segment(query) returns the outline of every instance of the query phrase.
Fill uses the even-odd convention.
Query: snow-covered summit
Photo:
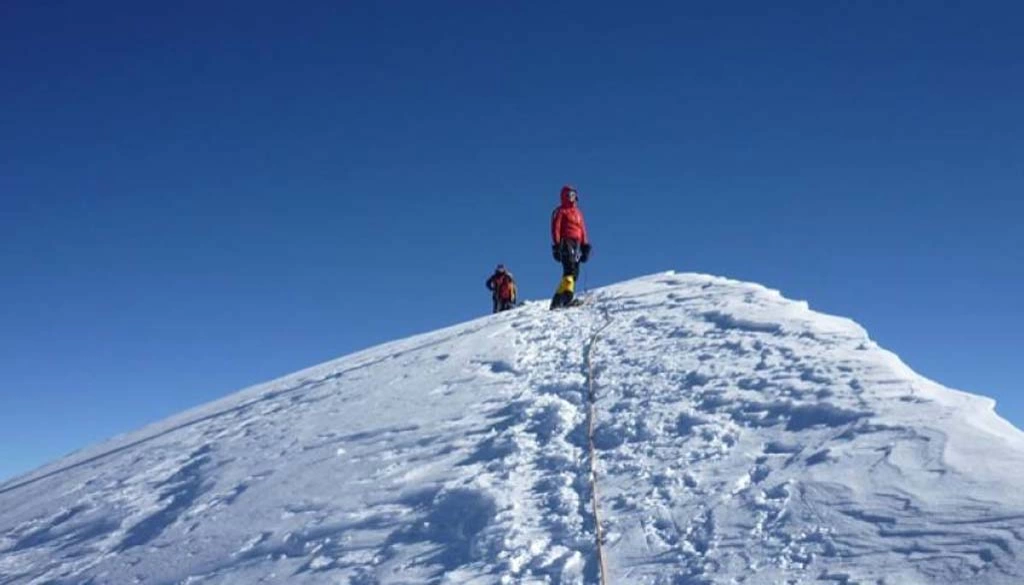
[[[703,275],[666,273],[596,290],[585,307],[552,313],[541,303],[367,350],[252,388],[63,459],[0,486],[0,584],[98,585],[135,583],[528,584],[712,584],[1024,584],[1024,493],[1016,486],[1024,469],[1024,434],[996,416],[990,400],[944,388],[917,375],[849,320],[823,315],[760,286]],[[597,471],[597,508],[604,539],[598,555],[589,452],[593,444]],[[596,399],[590,419],[590,383]]]

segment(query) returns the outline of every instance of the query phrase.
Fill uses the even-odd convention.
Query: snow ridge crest
[[[692,585],[728,583],[1013,584],[1024,582],[1024,498],[1015,487],[1024,459],[1024,434],[996,416],[988,399],[949,390],[918,376],[848,319],[824,315],[763,286],[707,275],[665,272],[597,290],[583,308],[551,313],[541,303],[370,349],[255,387],[81,453],[0,486],[0,584],[190,583],[505,584],[527,583]],[[597,562],[593,477],[588,457],[591,422],[606,568]],[[583,347],[604,326],[588,365]],[[594,383],[594,413],[591,419],[588,381]]]

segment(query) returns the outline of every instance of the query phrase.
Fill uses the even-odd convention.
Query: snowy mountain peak
[[[917,375],[849,320],[823,315],[764,287],[704,275],[665,273],[597,290],[585,307],[551,313],[542,303],[366,350],[245,391],[92,448],[0,485],[0,584],[251,583],[414,584],[765,584],[1018,584],[1024,582],[1024,496],[1015,485],[1024,466],[1024,434],[996,416],[990,400],[944,388]],[[598,554],[595,500],[603,539]],[[591,446],[596,467],[596,492],[590,468]]]

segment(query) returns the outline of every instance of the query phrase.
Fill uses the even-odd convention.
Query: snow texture
[[[823,315],[760,286],[703,275],[665,273],[600,289],[583,308],[552,312],[542,303],[367,350],[248,390],[85,450],[0,486],[0,584],[44,585],[168,584],[598,584],[599,579],[588,450],[588,382],[596,389],[595,448],[607,583],[634,585],[784,584],[1024,584],[1024,494],[1015,486],[1024,468],[1024,434],[995,415],[992,400],[950,390],[918,376],[849,320]],[[583,364],[590,349],[593,379]]]

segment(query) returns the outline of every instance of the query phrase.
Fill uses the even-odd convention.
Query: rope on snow
[[[607,572],[603,547],[604,537],[599,505],[599,499],[597,483],[596,450],[594,438],[596,418],[596,402],[595,379],[593,368],[593,356],[594,348],[601,335],[612,323],[612,319],[606,311],[602,311],[606,321],[590,338],[585,348],[584,355],[588,392],[588,452],[592,501],[592,511],[594,519],[596,548],[599,574],[599,581],[601,585],[607,585]]]

